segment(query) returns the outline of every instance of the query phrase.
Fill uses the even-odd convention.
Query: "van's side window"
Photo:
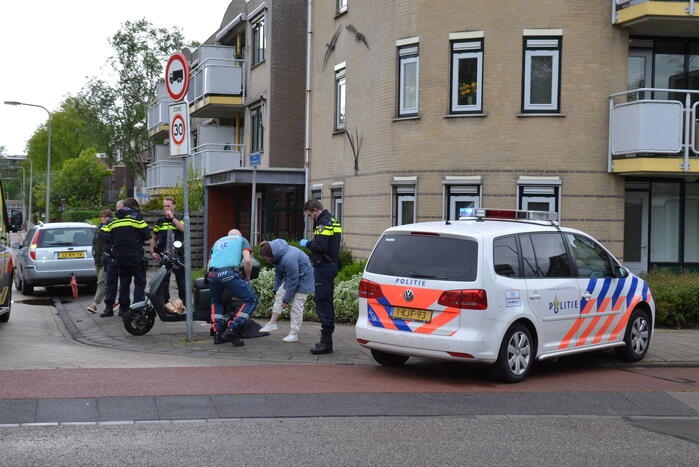
[[[31,229],[26,235],[22,244],[22,247],[29,247],[31,242],[33,238],[35,233],[35,229]]]
[[[561,234],[556,233],[536,233],[527,235],[521,235],[520,240],[522,244],[525,277],[553,278],[554,277],[572,277],[571,271],[570,262]]]
[[[496,274],[511,277],[522,277],[519,258],[519,252],[515,236],[508,236],[495,239],[493,242],[493,263]]]
[[[590,239],[585,237],[571,234],[564,234],[573,256],[577,269],[578,277],[591,278],[614,277],[613,271],[609,256],[605,250],[599,245]]]

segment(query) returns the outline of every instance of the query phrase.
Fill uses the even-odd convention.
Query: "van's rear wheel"
[[[529,329],[521,323],[515,323],[508,330],[505,335],[501,344],[497,360],[492,369],[494,377],[502,382],[511,383],[522,382],[530,372],[532,365],[534,356],[533,341]]]
[[[648,314],[644,309],[636,308],[632,314],[627,326],[624,337],[625,346],[615,349],[617,354],[627,361],[633,362],[638,361],[644,358],[648,350],[651,336],[650,321]]]
[[[401,366],[410,358],[407,356],[394,354],[385,352],[375,349],[371,349],[371,354],[375,361],[384,366],[394,367]]]

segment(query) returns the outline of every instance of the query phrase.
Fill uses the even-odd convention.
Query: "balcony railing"
[[[191,72],[190,87],[187,98],[190,103],[200,99],[205,96],[210,95],[237,96],[241,96],[243,92],[243,60],[220,58],[208,58],[203,61]]]
[[[682,15],[693,16],[697,13],[696,4],[695,0],[611,0],[612,4],[612,24],[616,24],[626,19],[620,18],[618,13],[624,9],[645,3],[648,8],[655,6],[667,6],[672,3],[682,3],[686,5],[683,9],[680,5],[676,7],[656,11],[644,10],[643,14],[651,14],[653,13],[662,15],[666,14],[672,16]]]
[[[168,188],[173,187],[182,180],[182,162],[177,160],[160,160],[151,164],[147,167],[146,180],[146,188],[149,189]]]
[[[205,175],[209,175],[214,173],[232,170],[242,167],[242,159],[243,145],[227,144],[216,144],[212,143],[202,145],[194,148],[189,163],[189,168]]]
[[[147,117],[147,127],[149,135],[152,135],[157,132],[162,125],[169,125],[169,106],[172,102],[171,98],[162,96],[157,98],[155,102],[148,108]]]
[[[646,88],[640,88],[609,95],[609,137],[608,168],[610,172],[614,171],[614,160],[619,159],[627,159],[631,157],[661,157],[681,160],[676,172],[690,170],[689,158],[699,156],[699,143],[697,139],[698,123],[699,90],[689,90]]]

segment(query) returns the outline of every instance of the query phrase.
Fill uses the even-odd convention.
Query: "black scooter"
[[[145,292],[146,300],[132,304],[129,310],[123,315],[123,320],[126,331],[133,335],[138,336],[148,333],[154,325],[156,316],[163,322],[186,321],[186,313],[171,313],[166,310],[163,296],[164,288],[169,286],[169,280],[165,280],[169,272],[174,269],[185,268],[183,264],[176,254],[161,253],[160,268],[147,285]],[[208,283],[205,278],[199,278],[195,280],[193,294],[193,320],[211,322],[210,293]],[[239,302],[235,296],[228,293],[224,295],[224,314],[231,315],[239,308]],[[259,274],[259,264],[254,258],[251,279],[257,278]],[[259,325],[253,321],[249,320],[257,329],[249,329],[251,333],[259,334],[254,331],[259,330]],[[173,245],[177,249],[182,247],[182,242],[176,240]]]

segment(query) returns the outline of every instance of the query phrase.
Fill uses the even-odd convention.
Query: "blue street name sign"
[[[253,153],[249,155],[249,166],[253,167],[261,165],[262,159],[262,153],[260,152],[256,152],[258,153]]]

